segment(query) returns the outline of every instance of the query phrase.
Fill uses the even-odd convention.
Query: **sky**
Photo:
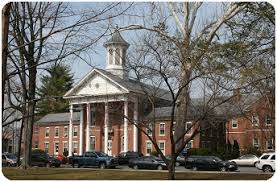
[[[92,69],[92,65],[98,68],[105,69],[106,63],[106,50],[103,46],[104,42],[108,40],[111,36],[106,36],[101,38],[93,48],[94,52],[90,51],[89,55],[85,52],[82,57],[86,60],[86,62],[82,60],[78,59],[70,60],[69,63],[71,65],[72,71],[74,75],[74,79],[75,83],[77,82]],[[208,2],[203,4],[199,10],[198,18],[196,22],[197,27],[209,20],[216,15],[220,15],[222,12],[222,3],[212,3]],[[116,18],[111,21],[113,25],[117,25],[121,28],[130,24],[140,24],[148,22],[143,22],[141,18],[134,16],[130,19],[128,15]],[[139,31],[125,31],[120,33],[126,41],[130,44],[128,51],[133,51],[136,41],[139,41],[140,34],[143,32]],[[139,15],[143,12],[148,12],[149,10],[145,5],[145,3],[137,3],[130,10],[125,13],[129,15],[134,14]],[[95,8],[95,6],[101,6],[101,3],[71,3],[73,9],[78,10],[82,10],[86,9]],[[168,6],[166,2],[160,3],[164,6]],[[197,90],[197,86],[193,89]],[[199,93],[195,91],[196,95]],[[175,26],[175,25],[174,20],[172,20]],[[89,64],[85,63],[89,61]]]

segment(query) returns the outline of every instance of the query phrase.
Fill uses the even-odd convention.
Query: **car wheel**
[[[72,163],[72,167],[75,168],[77,167],[76,163]]]
[[[181,165],[180,164],[179,162],[176,162],[176,165],[177,167]]]
[[[225,172],[226,171],[226,167],[222,167],[221,166],[220,171]]]
[[[159,165],[158,167],[157,165],[157,170],[162,170],[163,169],[161,165]]]
[[[105,163],[100,163],[99,167],[101,168],[99,169],[105,169],[106,167]]]
[[[265,165],[267,166],[263,166],[263,171],[266,172],[272,172],[272,170],[271,166]]]
[[[139,166],[135,165],[134,164],[133,169],[138,169],[138,167]]]
[[[8,162],[7,165],[7,167],[11,167],[12,166],[11,163]]]
[[[193,166],[192,169],[193,171],[197,171],[199,169],[195,166]]]

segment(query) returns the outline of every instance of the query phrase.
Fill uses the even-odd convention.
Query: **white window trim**
[[[147,151],[148,147],[147,149],[147,143],[151,143],[151,152],[150,151],[149,156],[152,151],[153,151],[152,142],[150,140],[146,140],[146,141],[145,145],[146,143],[145,150],[146,155],[148,155]],[[150,149],[150,148],[149,147],[149,149]]]
[[[256,147],[255,144],[255,139],[257,139],[258,142],[256,143],[259,145],[256,146],[261,147],[260,146],[259,138],[254,138],[253,139],[253,147]]]
[[[60,132],[59,131],[59,127],[58,126],[54,128],[54,138],[59,138]],[[58,136],[56,136],[56,129],[58,129]]]
[[[54,147],[53,145],[54,149],[53,154],[55,155],[56,154],[56,150],[55,146],[57,146],[54,144],[58,144],[58,154],[60,150],[59,149],[59,143],[60,142],[57,141],[53,142]]]
[[[45,138],[49,138],[50,134],[50,127],[45,127],[45,132],[44,136]],[[47,128],[49,132],[48,131],[48,136],[46,136],[46,134]]]
[[[153,130],[153,124],[151,123],[146,124],[148,125],[148,128],[146,126],[145,130],[146,128],[146,133],[150,136],[152,136]],[[149,127],[150,129],[148,129]],[[151,131],[149,130],[151,129]],[[150,128],[150,126],[151,126],[151,127]],[[149,135],[149,133],[150,133],[150,134]]]
[[[185,127],[186,131],[188,128],[188,124],[191,124],[192,126],[192,122],[191,121],[187,121],[189,122],[186,122]],[[191,127],[191,129],[188,131],[187,132],[185,135],[192,135],[192,129],[194,127]]]
[[[271,126],[272,124],[272,119],[270,117],[271,123],[269,125],[267,122],[268,115],[266,115],[265,120],[265,125],[267,126]]]
[[[253,114],[251,119],[252,123],[252,126],[258,126],[259,124],[259,119],[258,115],[254,114],[254,116]],[[257,117],[258,118],[257,123],[253,123],[255,117]]]
[[[165,136],[166,132],[166,129],[165,124],[166,123],[163,122],[159,123],[159,136]],[[161,134],[161,125],[164,125],[164,134]]]
[[[48,144],[48,149],[47,147],[48,151],[49,154],[49,142],[44,142],[44,151],[46,148],[46,144]]]
[[[232,129],[237,129],[238,127],[238,119],[232,119],[231,125],[232,123]],[[233,125],[235,121],[237,126],[235,128]]]
[[[94,147],[96,150],[96,136],[90,136],[89,140],[90,138],[89,146],[89,150],[93,150],[91,148],[91,138],[94,138],[95,142],[95,147]]]
[[[73,138],[77,138],[78,137],[78,126],[74,126],[73,129],[73,133],[72,134]],[[77,128],[77,135],[75,137],[74,134],[74,129]]]
[[[163,154],[165,155],[166,147],[166,141],[164,140],[158,140],[158,146],[160,149],[160,143],[164,143],[164,147],[163,152],[164,150]]]
[[[78,154],[78,146],[79,148],[78,143],[78,141],[73,141],[72,150],[73,153],[74,151],[74,144],[76,144],[77,142],[77,152],[73,154],[76,155]]]
[[[66,142],[67,144],[67,153],[69,151],[68,148],[69,150],[68,141],[63,141],[63,143],[62,148],[63,146],[62,151],[63,153],[65,148],[64,145]]]
[[[269,147],[268,139],[266,142],[266,149],[269,150],[273,150],[273,145],[274,145],[273,141],[274,143],[273,138],[271,138],[272,148],[272,149],[267,148]]]
[[[68,132],[68,126],[64,126],[63,129],[63,138],[67,138],[69,133]],[[65,136],[65,128],[67,128],[67,136]]]

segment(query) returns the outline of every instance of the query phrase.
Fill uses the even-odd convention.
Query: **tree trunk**
[[[173,158],[169,161],[168,170],[168,180],[175,180],[175,160]]]
[[[20,160],[21,150],[21,145],[23,133],[24,123],[24,119],[22,119],[22,123],[21,124],[19,137],[18,141],[18,145],[17,158],[17,166],[21,165],[20,164]]]

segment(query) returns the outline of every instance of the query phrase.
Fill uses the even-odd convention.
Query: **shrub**
[[[248,146],[250,147],[246,147],[248,148],[242,152],[243,156],[245,154],[252,154],[258,156],[258,157],[261,156],[262,152],[261,154],[261,151],[256,148],[252,146]]]

